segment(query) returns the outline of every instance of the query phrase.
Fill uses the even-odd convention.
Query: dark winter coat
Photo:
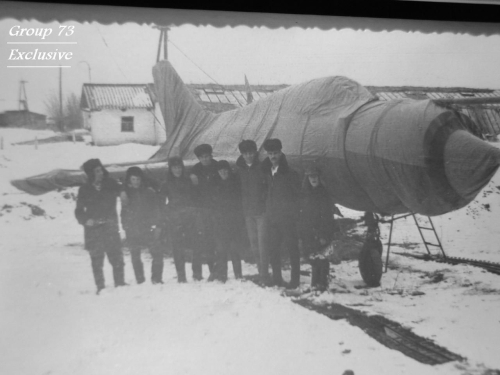
[[[96,241],[108,241],[107,237],[112,236],[114,239],[118,233],[118,220],[116,207],[117,199],[122,187],[113,179],[109,178],[106,174],[102,182],[100,191],[94,185],[88,182],[79,188],[75,212],[75,216],[79,223],[85,227],[85,248],[89,250],[96,249]],[[91,227],[85,226],[86,222],[90,219],[94,220],[95,225]]]
[[[309,254],[320,250],[320,239],[324,239],[329,244],[333,238],[334,230],[334,225],[333,210],[334,206],[331,198],[326,188],[321,184],[314,189],[308,182],[302,191],[301,207],[299,223],[299,236],[303,241],[303,245],[309,248],[304,250]]]
[[[242,201],[243,211],[245,216],[254,216],[261,215],[265,212],[265,208],[267,191],[267,179],[261,167],[261,164],[257,157],[253,164],[249,167],[241,155],[236,162],[241,183]]]
[[[126,233],[128,240],[133,240],[145,244],[150,240],[150,235],[152,226],[160,224],[160,201],[158,196],[152,188],[142,186],[138,189],[127,187],[124,190],[127,196],[127,203],[123,203],[121,214],[122,225]]]
[[[160,189],[160,195],[162,203],[164,205],[168,198],[168,211],[173,211],[185,208],[186,207],[195,207],[195,190],[190,178],[184,175],[184,174],[179,177],[175,177],[173,174],[169,173],[166,181],[162,185]]]
[[[210,166],[203,166],[200,162],[194,165],[189,173],[197,175],[198,183],[194,188],[195,196],[195,200],[198,207],[208,209],[215,209],[215,197],[217,185],[221,179],[218,173],[217,164],[216,160],[212,159]]]
[[[191,180],[185,173],[184,165],[181,177],[174,176],[170,168],[168,171],[166,181],[162,184],[159,192],[162,210],[162,227],[166,229],[171,237],[173,245],[176,250],[183,246],[186,239],[193,240],[197,232],[196,227],[197,223],[196,216],[196,204],[194,195],[195,191]]]
[[[268,157],[262,163],[262,170],[266,176],[268,187],[266,201],[266,216],[273,220],[296,220],[299,212],[300,190],[300,182],[298,173],[289,167],[288,163],[284,154],[281,157],[278,170],[273,177],[271,172],[272,164]]]
[[[215,194],[215,208],[214,213],[216,236],[223,236],[226,238],[234,238],[239,235],[240,235],[243,224],[243,216],[241,196],[241,187],[239,178],[234,173],[230,172],[228,180],[220,180],[216,187]]]

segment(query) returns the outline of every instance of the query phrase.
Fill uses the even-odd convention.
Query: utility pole
[[[87,61],[83,60],[79,62],[79,64],[81,63],[85,63],[87,65],[88,69],[89,84],[90,82],[91,84],[91,69],[90,65]]]
[[[28,101],[25,87],[25,83],[27,83],[27,81],[23,80],[20,81],[19,94],[19,98],[18,109],[20,110],[29,111],[28,105]]]
[[[20,82],[19,90],[18,109],[18,110],[23,112],[22,116],[23,118],[23,126],[27,125],[32,126],[33,124],[31,115],[29,111],[27,95],[26,90],[25,83],[29,83],[28,82],[22,79]]]
[[[163,42],[164,56],[164,60],[168,60],[168,50],[167,46],[168,38],[168,32],[170,28],[166,26],[153,26],[153,28],[161,30],[160,31],[160,35],[158,47],[157,57],[156,61],[158,62],[160,60],[160,56],[162,44],[162,40]]]

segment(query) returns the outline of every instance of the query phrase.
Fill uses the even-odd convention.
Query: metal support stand
[[[420,226],[415,215],[413,215],[415,222],[416,225],[418,229],[423,242],[429,255],[433,256],[432,255],[429,249],[429,245],[430,246],[438,247],[440,249],[444,259],[446,260],[446,255],[443,248],[438,236],[436,230],[430,217],[427,216],[428,221],[430,225],[430,227],[428,227]],[[423,233],[423,229],[424,230],[432,231],[438,244],[427,242]]]
[[[381,223],[390,223],[390,229],[386,257],[385,268],[384,273],[387,272],[390,253],[391,242],[392,238],[393,226],[394,221],[411,216],[413,216],[416,225],[418,229],[423,242],[429,255],[432,256],[428,246],[434,246],[440,249],[444,259],[446,259],[446,255],[443,248],[440,240],[437,233],[432,221],[430,217],[427,216],[427,219],[431,227],[425,226],[421,226],[417,220],[416,215],[412,213],[396,217],[392,215],[390,220],[380,220]],[[437,241],[437,244],[429,242],[424,238],[423,230],[427,230],[432,231]]]

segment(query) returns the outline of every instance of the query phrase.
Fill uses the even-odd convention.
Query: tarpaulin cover
[[[433,216],[456,210],[468,204],[488,182],[499,166],[500,150],[468,133],[466,127],[470,119],[457,112],[438,106],[429,100],[411,100],[379,101],[364,87],[346,77],[326,77],[289,87],[243,108],[218,114],[206,113],[195,100],[171,65],[166,61],[161,61],[152,69],[159,102],[167,128],[167,142],[150,160],[165,161],[168,157],[176,155],[188,160],[194,160],[193,148],[202,143],[212,144],[215,158],[233,161],[239,156],[238,143],[244,139],[253,139],[260,148],[266,138],[279,138],[283,145],[283,151],[294,168],[300,171],[309,163],[317,163],[322,169],[328,186],[337,203],[352,209],[389,214],[411,212]]]
[[[455,111],[441,107],[428,100],[410,100],[379,101],[364,87],[346,77],[328,77],[289,87],[240,109],[217,114],[203,110],[168,61],[160,61],[153,69],[156,92],[167,130],[167,141],[149,161],[147,170],[159,171],[170,156],[182,156],[190,166],[196,161],[193,151],[196,146],[203,143],[212,144],[215,158],[234,162],[239,155],[238,144],[242,139],[253,139],[260,148],[262,159],[265,155],[261,146],[266,138],[281,138],[284,153],[292,166],[300,172],[309,164],[316,163],[322,168],[324,180],[337,203],[356,210],[390,214],[411,212],[430,216],[443,214],[463,207],[473,200],[498,169],[500,158],[500,150],[466,132],[469,118]],[[15,187],[33,194],[40,194],[61,187],[79,184],[86,179],[82,171],[54,171],[46,174],[12,182]],[[114,178],[123,175],[126,167],[109,168]]]

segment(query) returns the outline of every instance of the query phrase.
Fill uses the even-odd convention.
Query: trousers
[[[267,282],[269,278],[269,256],[266,250],[264,241],[266,236],[264,234],[266,225],[265,218],[262,214],[257,216],[245,216],[245,223],[248,236],[250,243],[251,249],[257,264],[260,280],[263,282]]]
[[[121,248],[121,242],[118,231],[112,226],[104,225],[99,228],[92,228],[90,232],[92,238],[90,242],[92,246],[88,249],[91,260],[91,265],[95,283],[98,289],[103,289],[105,286],[105,281],[103,269],[105,256],[106,256],[113,269],[114,286],[124,285],[124,265],[123,254]]]
[[[299,252],[295,221],[291,218],[270,218],[266,218],[265,243],[265,248],[269,255],[273,274],[273,283],[276,285],[282,285],[283,283],[281,268],[281,250],[282,246],[288,251],[291,265],[291,274],[290,287],[297,287],[300,282],[300,252]]]

